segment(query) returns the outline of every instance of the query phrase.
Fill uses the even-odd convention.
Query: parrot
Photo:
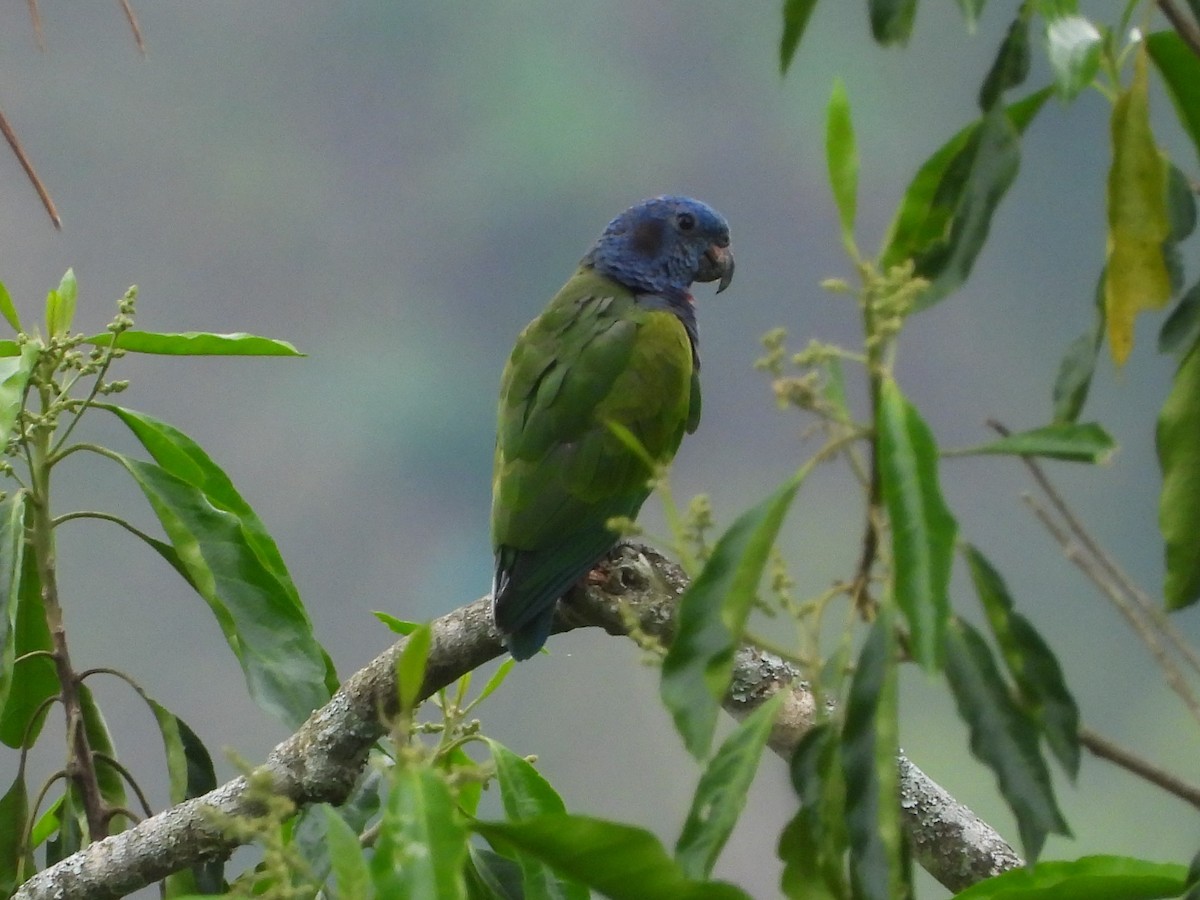
[[[491,606],[493,620],[514,660],[525,660],[539,652],[551,633],[557,601],[596,565],[617,540],[608,523],[613,517],[635,518],[651,490],[653,471],[645,457],[663,465],[673,458],[685,433],[696,431],[701,411],[697,322],[691,288],[693,282],[718,282],[717,294],[729,287],[735,269],[727,220],[702,201],[682,196],[660,196],[637,203],[611,221],[543,312],[521,331],[502,374],[492,484],[491,532],[495,563]]]

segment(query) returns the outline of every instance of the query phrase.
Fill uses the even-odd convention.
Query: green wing
[[[522,658],[536,652],[548,635],[556,600],[608,550],[615,538],[605,523],[614,516],[635,516],[648,494],[649,468],[610,430],[609,421],[628,428],[653,459],[667,461],[673,456],[685,431],[694,429],[699,413],[699,397],[690,342],[681,321],[668,310],[643,308],[625,287],[582,267],[518,340],[502,378],[493,487],[492,532],[496,561],[494,609],[497,626],[508,635],[513,655]]]

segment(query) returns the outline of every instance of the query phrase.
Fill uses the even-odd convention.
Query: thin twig
[[[13,129],[1,110],[0,113],[0,130],[26,173],[56,229],[62,230],[62,222],[54,203],[47,190],[41,181],[28,157],[25,153]]]
[[[1135,612],[1138,608],[1130,603],[1117,584],[1110,580],[1103,568],[1088,554],[1080,552],[1082,545],[1062,528],[1036,498],[1027,494],[1022,496],[1038,519],[1060,545],[1066,558],[1080,569],[1084,574],[1115,606],[1146,645],[1163,672],[1167,683],[1180,698],[1194,718],[1200,721],[1200,701],[1195,697],[1181,671],[1162,645],[1157,633]]]
[[[1157,0],[1157,6],[1176,32],[1193,53],[1200,58],[1200,28],[1176,7],[1171,0]]]
[[[46,49],[39,8],[36,0],[27,0],[27,3],[33,27],[36,45],[43,53]]]
[[[1169,772],[1156,766],[1089,729],[1082,727],[1078,731],[1080,743],[1096,756],[1107,760],[1135,774],[1200,809],[1200,787],[1188,783]]]
[[[129,24],[137,47],[140,53],[145,56],[146,51],[142,35],[138,21],[133,9],[128,0],[119,0],[120,5]]]

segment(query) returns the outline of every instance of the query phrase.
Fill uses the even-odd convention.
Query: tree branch
[[[66,895],[79,900],[119,897],[201,862],[228,857],[238,842],[220,831],[210,810],[242,818],[259,813],[246,798],[246,778],[239,777],[204,796],[178,805],[113,836],[96,842],[29,879],[15,894],[16,900],[45,900]],[[339,803],[347,796],[363,767],[370,747],[383,736],[396,704],[395,663],[406,641],[400,641],[357,673],[293,735],[277,746],[263,765],[277,792],[301,806],[317,802]],[[903,819],[917,858],[941,883],[954,891],[1022,862],[996,832],[955,801],[905,758],[900,759]],[[631,620],[645,633],[670,640],[675,604],[687,580],[680,569],[648,546],[621,543],[610,556],[608,582],[577,593],[560,606],[556,632],[595,625],[614,635],[628,634]],[[723,706],[735,716],[743,716],[780,689],[790,691],[770,740],[775,752],[786,758],[815,718],[814,700],[791,665],[756,648],[744,646],[736,656],[733,683]],[[484,597],[432,622],[432,642],[421,700],[505,651],[490,618],[490,598]]]

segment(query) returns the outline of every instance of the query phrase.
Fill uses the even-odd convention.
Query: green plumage
[[[497,562],[494,617],[517,659],[535,653],[548,636],[555,601],[607,551],[615,537],[605,523],[614,516],[635,516],[649,493],[650,472],[642,459],[607,426],[611,421],[627,428],[654,460],[668,461],[675,453],[684,434],[698,425],[700,400],[693,346],[680,316],[664,306],[640,301],[633,291],[589,266],[581,266],[546,308],[520,335],[502,377],[493,484],[492,533]]]

